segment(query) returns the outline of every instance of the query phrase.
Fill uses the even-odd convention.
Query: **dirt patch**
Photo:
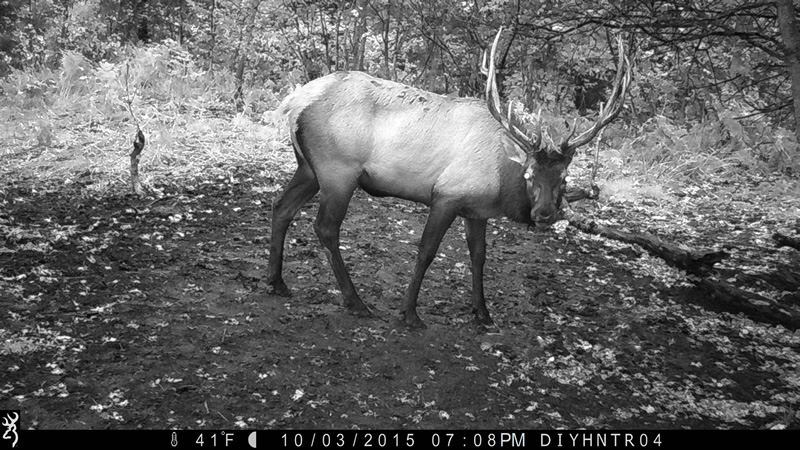
[[[265,294],[271,204],[284,180],[240,170],[229,177],[204,181],[192,187],[163,186],[168,198],[152,203],[119,194],[98,194],[78,185],[51,187],[30,183],[7,184],[0,194],[0,362],[0,409],[22,409],[24,428],[493,428],[800,428],[799,334],[718,311],[706,310],[686,300],[697,292],[658,260],[568,228],[540,234],[503,220],[494,220],[488,230],[486,295],[496,326],[484,328],[471,324],[469,258],[460,222],[449,231],[424,282],[418,312],[429,328],[410,332],[396,323],[427,210],[417,205],[356,194],[342,232],[343,253],[362,298],[378,313],[375,319],[354,318],[341,307],[336,283],[311,226],[316,210],[315,200],[301,211],[289,233],[284,280],[295,291],[292,300]]]

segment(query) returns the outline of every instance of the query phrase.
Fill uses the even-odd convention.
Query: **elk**
[[[314,226],[341,290],[344,306],[359,316],[373,315],[358,295],[342,259],[339,244],[340,229],[354,191],[358,186],[372,196],[389,196],[426,204],[430,209],[419,246],[415,269],[405,297],[402,319],[409,328],[425,326],[415,310],[422,279],[435,256],[443,236],[458,215],[464,218],[472,275],[472,308],[477,324],[493,324],[485,304],[483,278],[486,249],[486,219],[503,215],[515,221],[547,230],[557,219],[568,167],[577,148],[589,142],[620,113],[631,76],[630,64],[619,39],[619,57],[613,90],[594,125],[575,138],[576,121],[570,133],[559,145],[542,143],[541,125],[535,138],[530,138],[515,125],[510,110],[502,115],[495,75],[495,56],[502,28],[494,39],[487,68],[485,53],[481,70],[487,78],[485,100],[449,98],[359,72],[336,72],[307,83],[284,99],[277,112],[287,116],[298,168],[278,201],[274,204],[267,281],[273,293],[284,297],[292,294],[282,278],[284,243],[287,229],[299,209],[319,191],[320,203]]]

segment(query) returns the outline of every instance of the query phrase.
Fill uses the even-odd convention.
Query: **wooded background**
[[[86,0],[6,0],[0,3],[0,76],[40,70],[90,70],[101,62],[119,63],[145,47],[153,56],[151,72],[161,64],[183,64],[183,76],[211,78],[226,86],[219,101],[256,114],[269,109],[292,87],[335,70],[359,70],[447,95],[480,96],[484,81],[479,70],[482,53],[500,26],[506,27],[498,65],[503,96],[520,104],[528,113],[542,110],[552,134],[563,132],[563,121],[576,115],[591,116],[604,99],[614,72],[614,36],[622,32],[635,52],[636,78],[621,123],[627,140],[614,142],[615,131],[608,131],[613,145],[647,153],[651,165],[683,151],[709,155],[711,167],[732,164],[751,166],[764,170],[796,173],[800,167],[797,135],[800,130],[792,99],[800,99],[800,42],[793,1],[719,0],[668,1],[504,0],[353,0],[294,1],[284,0]]]

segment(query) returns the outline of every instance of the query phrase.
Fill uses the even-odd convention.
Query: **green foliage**
[[[484,84],[479,69],[482,53],[501,24],[506,30],[501,40],[498,68],[502,91],[530,131],[541,125],[548,140],[559,142],[577,117],[579,129],[589,126],[606,96],[615,70],[616,36],[620,29],[645,29],[624,42],[635,52],[636,77],[621,118],[605,130],[603,145],[619,153],[620,160],[649,175],[696,177],[733,170],[798,172],[798,145],[787,109],[772,106],[786,101],[789,86],[773,40],[780,39],[770,22],[771,6],[746,0],[731,0],[729,7],[742,7],[742,15],[728,15],[727,8],[709,0],[696,1],[688,9],[671,0],[648,6],[642,2],[588,2],[581,0],[478,1],[344,0],[306,1],[282,0],[104,1],[5,0],[0,7],[4,16],[0,22],[0,85],[14,107],[31,111],[44,106],[98,116],[124,117],[129,99],[135,106],[159,101],[180,112],[232,106],[254,118],[274,108],[282,97],[296,85],[336,70],[362,70],[442,94],[481,97]],[[719,20],[703,34],[698,26],[714,16]],[[675,15],[681,16],[683,28],[671,29]],[[675,34],[674,41],[660,39],[666,29]],[[725,25],[737,33],[723,33]]]
[[[688,126],[680,124],[664,116],[656,116],[639,127],[634,139],[624,141],[618,151],[608,154],[612,171],[623,165],[629,165],[643,173],[665,178],[686,177],[694,179],[701,179],[713,175],[720,175],[744,169],[750,171],[755,170],[762,173],[775,172],[797,173],[800,168],[800,154],[794,135],[779,127],[773,127],[766,121],[758,121],[748,127],[730,117],[730,112],[723,111],[721,120],[695,123]],[[773,136],[775,140],[764,140],[763,136]]]
[[[127,101],[165,103],[180,108],[205,109],[222,107],[229,104],[233,83],[231,75],[223,71],[211,72],[199,67],[193,56],[175,42],[167,40],[160,44],[144,47],[132,47],[124,51],[123,56],[116,62],[103,61],[96,64],[79,52],[63,51],[59,70],[55,71],[45,68],[39,71],[26,71],[12,70],[11,74],[0,81],[0,87],[19,108],[33,108],[43,104],[62,110],[70,110],[113,115],[127,113]]]
[[[677,175],[692,177],[705,177],[716,171],[728,168],[735,163],[730,157],[734,148],[740,144],[731,139],[726,146],[722,137],[723,130],[719,123],[711,123],[697,124],[688,128],[677,124],[665,116],[657,116],[645,122],[636,132],[634,139],[624,142],[618,154],[626,166],[630,164],[634,169],[660,177],[671,177]]]
[[[118,79],[126,78],[132,93],[143,98],[176,104],[178,107],[205,108],[229,103],[233,84],[229,75],[224,72],[211,72],[199,66],[194,57],[174,41],[167,40],[158,45],[132,48],[129,65],[118,65],[116,69]]]
[[[102,189],[127,172],[131,140],[136,128],[132,120],[134,116],[147,135],[147,146],[141,164],[145,184],[154,177],[173,179],[180,174],[192,174],[199,170],[209,171],[235,163],[247,164],[275,156],[263,149],[276,146],[285,133],[274,125],[263,126],[242,115],[234,117],[230,107],[235,77],[230,72],[219,70],[211,72],[197,65],[196,58],[176,43],[171,41],[144,47],[129,47],[119,61],[95,63],[76,52],[64,52],[60,70],[14,71],[0,81],[0,88],[8,100],[0,112],[0,118],[8,120],[8,126],[0,130],[0,142],[15,142],[14,148],[28,149],[30,156],[16,159],[17,165],[3,168],[53,179],[65,178],[68,182],[78,173],[104,173],[111,176],[91,186]],[[255,90],[246,99],[253,104],[247,107],[266,109],[266,102],[274,108],[278,101],[270,92],[258,95]]]
[[[94,61],[112,58],[120,52],[121,40],[109,32],[108,22],[97,18],[105,16],[103,4],[97,2],[85,1],[75,3],[70,10],[69,16],[63,28],[66,32],[63,38],[63,49],[79,53]]]

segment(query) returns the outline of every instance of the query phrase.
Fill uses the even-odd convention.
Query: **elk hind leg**
[[[291,292],[282,278],[284,243],[288,227],[299,209],[313,197],[319,190],[319,184],[313,171],[307,162],[302,158],[298,158],[298,168],[281,197],[274,206],[273,211],[269,261],[268,268],[268,283],[274,293],[281,296],[290,296]]]
[[[342,182],[348,177],[343,177],[322,186],[319,212],[315,224],[315,230],[325,249],[327,257],[342,293],[344,306],[359,316],[366,317],[372,316],[370,310],[360,299],[352,282],[342,258],[339,243],[340,228],[346,214],[349,203],[356,186],[355,182],[348,184]]]

